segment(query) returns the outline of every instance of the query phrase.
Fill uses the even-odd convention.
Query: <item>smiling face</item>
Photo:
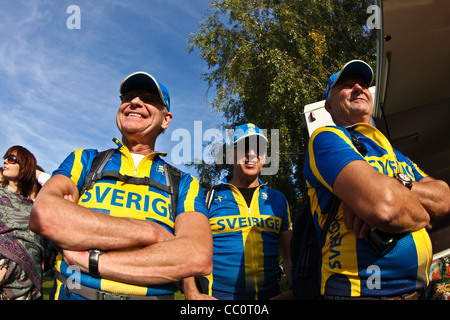
[[[154,145],[158,135],[168,127],[172,118],[172,114],[167,110],[157,96],[144,89],[130,91],[124,94],[122,98],[122,103],[119,108],[116,118],[117,126],[123,136],[124,144],[128,141],[136,141],[136,143]]]
[[[325,108],[331,115],[336,125],[341,126],[348,126],[357,123],[370,123],[373,114],[374,108],[373,100],[367,84],[365,82],[360,76],[351,74],[342,77],[331,90],[328,99],[325,104]]]
[[[254,187],[260,184],[258,179],[265,162],[266,157],[267,143],[264,139],[258,139],[257,143],[247,138],[245,140],[234,144],[234,166],[233,177],[231,183],[238,187],[245,187],[243,188]]]

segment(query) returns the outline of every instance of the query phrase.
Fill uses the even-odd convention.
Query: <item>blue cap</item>
[[[329,92],[333,86],[337,83],[341,76],[348,74],[356,74],[362,77],[365,82],[366,82],[367,86],[371,85],[374,76],[372,68],[365,62],[360,60],[353,60],[344,65],[344,66],[341,70],[330,77],[325,93],[325,100],[327,100]]]
[[[249,123],[236,127],[236,128],[234,132],[234,136],[233,143],[237,143],[238,141],[246,138],[255,135],[263,137],[266,142],[268,141],[261,129],[259,128],[255,125],[251,123]]]
[[[120,87],[120,94],[122,95],[127,92],[138,86],[142,85],[146,85],[150,86],[159,97],[164,104],[166,108],[170,111],[170,98],[168,90],[150,74],[145,72],[135,72],[126,77],[123,81]]]

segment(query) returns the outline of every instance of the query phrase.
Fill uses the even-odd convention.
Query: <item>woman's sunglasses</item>
[[[17,159],[16,155],[12,154],[11,154],[7,156],[4,156],[3,160],[7,160],[7,163],[10,164],[20,164],[18,160]]]

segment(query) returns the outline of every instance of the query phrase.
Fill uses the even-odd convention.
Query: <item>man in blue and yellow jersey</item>
[[[272,298],[280,294],[279,282],[277,278],[279,270],[279,247],[282,254],[284,265],[289,283],[291,271],[289,246],[292,234],[288,202],[286,198],[282,193],[263,184],[259,177],[265,161],[267,146],[267,139],[259,128],[253,124],[245,124],[236,128],[234,136],[234,149],[233,176],[225,178],[216,186],[209,212],[209,219],[213,234],[214,249],[213,254],[213,271],[206,279],[206,286],[210,297],[222,300],[260,300]],[[198,292],[194,286],[185,283],[184,288],[187,299],[208,299],[205,295],[198,296]]]
[[[325,95],[325,107],[336,125],[317,129],[311,136],[306,156],[304,172],[314,218],[319,226],[318,233],[325,232],[324,228],[326,217],[323,210],[334,195],[342,200],[336,216],[327,232],[325,245],[322,250],[321,295],[323,299],[381,298],[396,299],[420,299],[429,283],[428,274],[432,256],[431,243],[426,229],[430,224],[430,220],[450,215],[450,190],[446,183],[427,176],[415,163],[393,148],[387,138],[371,124],[374,106],[369,87],[373,80],[373,71],[367,63],[359,60],[352,60],[331,77]]]
[[[62,254],[57,258],[55,284],[51,294],[52,299],[133,299],[138,300],[173,299],[174,292],[178,290],[177,283],[186,277],[210,274],[212,268],[212,236],[207,217],[204,193],[196,178],[182,172],[179,187],[176,210],[173,216],[168,192],[150,185],[129,183],[125,180],[103,179],[96,181],[92,188],[80,194],[88,173],[98,152],[92,149],[81,149],[70,154],[45,185],[36,200],[30,221],[31,229],[49,238]],[[122,139],[113,138],[117,146],[102,172],[117,172],[121,176],[144,180],[152,179],[158,185],[167,186],[164,165],[163,154],[154,150],[156,139],[171,123],[169,91],[149,73],[137,72],[128,76],[120,86],[121,101],[116,120]]]

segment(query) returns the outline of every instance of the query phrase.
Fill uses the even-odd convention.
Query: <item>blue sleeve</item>
[[[355,148],[347,131],[340,127],[326,127],[316,130],[312,135],[308,145],[308,149],[305,158],[304,176],[308,184],[313,187],[325,186],[328,190],[332,191],[334,182],[337,176],[344,167],[349,163],[356,160],[365,160]]]
[[[280,217],[282,220],[281,229],[280,227],[280,232],[291,230],[291,224],[289,206],[288,202],[285,195],[281,192],[277,190],[271,189],[269,189],[276,193],[276,197],[278,205],[277,206],[278,210],[280,210],[276,215]]]
[[[280,232],[291,230],[291,221],[290,216],[289,205],[285,195],[281,192],[277,190],[266,187],[263,187],[260,191],[260,211],[264,211],[264,206],[270,207],[269,212],[273,212],[275,216],[281,219]],[[268,196],[263,196],[268,192]]]
[[[186,173],[183,173],[180,183],[176,215],[178,215],[185,212],[189,212],[193,211],[201,213],[208,217],[208,212],[205,205],[205,196],[204,191],[199,182],[196,178]]]
[[[80,192],[84,184],[86,177],[90,170],[93,161],[97,155],[98,151],[94,149],[81,149],[71,153],[60,165],[59,168],[54,171],[52,175],[61,174],[67,177],[72,180],[77,187]]]

